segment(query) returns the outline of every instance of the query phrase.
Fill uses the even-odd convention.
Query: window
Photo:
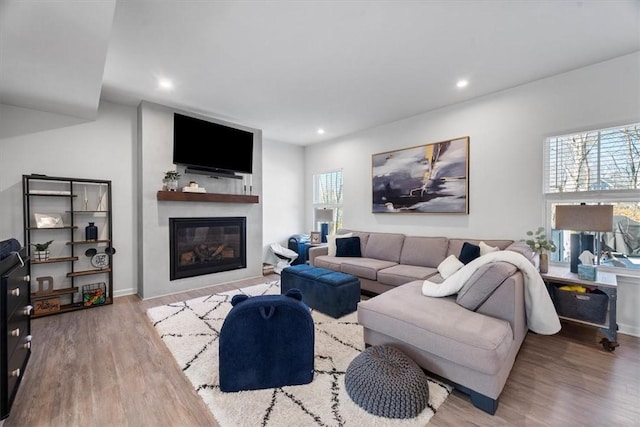
[[[613,232],[600,233],[598,240],[600,244],[601,265],[640,270],[640,123],[618,127],[589,131],[547,138],[545,142],[544,165],[544,187],[549,223],[553,224],[555,206],[559,204],[609,204],[614,205]],[[568,262],[569,244],[569,232],[565,230],[552,230],[552,237],[559,250],[551,256],[553,261]]]
[[[314,183],[313,196],[314,218],[314,226],[316,231],[321,229],[320,223],[329,222],[329,234],[334,233],[336,230],[342,227],[343,182],[343,175],[341,170],[314,175],[313,179]],[[332,218],[328,220],[327,214]]]

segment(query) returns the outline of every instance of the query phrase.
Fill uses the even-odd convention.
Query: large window
[[[343,199],[343,175],[341,170],[336,171],[332,171],[314,175],[313,179],[314,183],[313,199],[314,213],[314,222],[315,230],[321,230],[321,223],[329,223],[329,233],[333,233],[338,229],[342,227]]]
[[[625,126],[588,131],[547,138],[545,142],[545,178],[544,189],[550,226],[554,223],[555,206],[561,204],[610,204],[614,206],[613,232],[599,233],[598,238],[601,258],[600,263],[607,266],[640,270],[640,123]],[[552,230],[552,237],[559,250],[551,256],[553,261],[568,262],[569,250],[569,230]]]

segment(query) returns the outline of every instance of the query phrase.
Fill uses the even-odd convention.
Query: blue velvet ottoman
[[[233,307],[224,320],[219,337],[219,368],[220,390],[224,392],[232,392],[280,387],[288,385],[298,385],[310,383],[314,375],[314,345],[315,335],[314,324],[308,306],[302,302],[302,296],[299,290],[293,289],[283,295],[265,295],[250,297],[243,294],[234,295],[231,302]]]
[[[352,275],[312,266],[305,264],[290,266],[281,271],[281,293],[285,293],[291,289],[297,288],[301,291],[303,300],[308,306],[332,317],[338,318],[355,311],[360,300],[360,282],[358,278]]]

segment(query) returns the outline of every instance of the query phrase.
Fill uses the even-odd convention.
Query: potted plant
[[[178,186],[178,179],[180,175],[177,170],[170,170],[165,172],[165,176],[163,180],[164,186],[164,190],[167,191],[176,191]]]
[[[539,269],[541,273],[548,273],[548,255],[547,251],[553,252],[557,249],[553,241],[547,240],[544,227],[540,227],[535,231],[527,231],[526,235],[530,237],[525,242],[534,252],[539,254],[540,260]]]
[[[48,248],[54,240],[51,240],[44,243],[33,243],[30,245],[34,246],[35,250],[32,255],[36,261],[44,261],[48,260],[50,252]]]

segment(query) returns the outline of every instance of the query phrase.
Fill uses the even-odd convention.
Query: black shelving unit
[[[24,242],[31,255],[31,299],[34,306],[33,318],[107,305],[113,303],[113,261],[111,180],[103,180],[60,177],[32,174],[23,176],[23,212]],[[49,257],[45,259],[34,255],[34,243],[43,242],[53,240]],[[91,222],[98,226],[98,239],[86,240],[85,228]]]

